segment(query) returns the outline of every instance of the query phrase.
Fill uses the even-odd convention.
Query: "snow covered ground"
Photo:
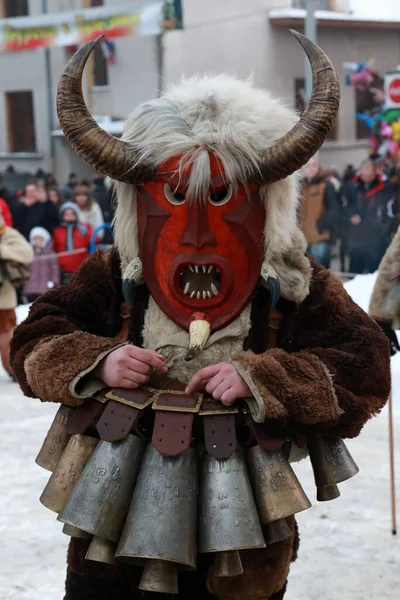
[[[292,568],[287,600],[398,600],[400,585],[400,539],[391,535],[387,422],[387,413],[385,409],[380,416],[368,423],[359,439],[349,442],[348,446],[360,468],[358,476],[341,485],[342,497],[336,501],[319,504],[315,501],[312,508],[298,516],[301,538],[300,557]],[[43,507],[38,500],[49,474],[33,463],[56,409],[54,406],[23,398],[17,386],[7,380],[4,373],[0,371],[0,402],[2,416],[0,423],[0,600],[61,600],[63,596],[65,561],[67,541],[55,516]],[[367,307],[375,276],[361,276],[345,285],[350,294],[363,308]],[[392,361],[397,455],[400,466],[400,355]],[[310,466],[307,460],[295,466],[297,474],[311,500],[315,500],[314,483]],[[20,307],[19,318],[23,319],[27,308]],[[399,477],[397,499],[400,494],[400,481]]]

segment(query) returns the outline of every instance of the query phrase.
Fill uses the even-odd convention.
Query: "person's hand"
[[[352,224],[356,226],[360,224],[362,220],[361,221],[361,217],[357,214],[356,214],[352,216],[350,220]]]
[[[135,389],[148,382],[153,367],[154,368],[164,373],[168,370],[163,356],[155,351],[143,349],[132,345],[127,345],[119,348],[112,352],[104,359],[99,364],[94,373],[95,377],[101,380],[109,387],[119,387]]]
[[[226,406],[230,406],[239,398],[250,398],[252,394],[248,386],[232,364],[228,363],[218,363],[218,364],[203,368],[195,374],[186,387],[186,393],[192,393],[198,391],[205,391],[212,395],[214,399],[219,400]]]

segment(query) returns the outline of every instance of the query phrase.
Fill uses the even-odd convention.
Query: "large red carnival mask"
[[[138,187],[138,213],[139,253],[143,266],[144,278],[152,296],[166,315],[183,328],[188,329],[193,316],[202,313],[209,322],[212,330],[217,330],[232,321],[246,306],[256,286],[259,277],[264,254],[264,241],[265,209],[259,197],[259,188],[255,186],[233,188],[225,181],[222,165],[214,155],[210,153],[211,173],[211,184],[206,198],[188,198],[186,192],[191,169],[179,177],[177,167],[179,159],[172,159],[161,165],[155,178],[150,182]]]

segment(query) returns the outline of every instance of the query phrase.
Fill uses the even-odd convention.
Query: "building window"
[[[6,18],[18,17],[25,16],[29,16],[28,4],[28,0],[2,0],[2,9],[3,17]]]
[[[355,89],[356,99],[356,113],[359,114],[372,115],[380,111],[379,103],[376,98],[375,94],[375,90],[383,90],[384,86],[384,79],[377,74],[374,74],[374,78],[368,89]],[[356,134],[358,140],[369,138],[371,133],[370,129],[365,121],[363,121],[356,117]]]
[[[20,91],[16,92],[6,92],[6,105],[8,129],[8,148],[10,153],[27,152],[36,152],[35,124],[34,121],[33,95],[31,91]]]
[[[300,114],[302,114],[305,108],[304,95],[305,82],[304,78],[299,78],[295,80],[295,105]],[[332,141],[337,141],[338,125],[337,120],[329,134],[328,134],[326,139]]]

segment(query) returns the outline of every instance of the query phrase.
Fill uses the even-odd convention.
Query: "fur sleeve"
[[[283,349],[272,349],[260,355],[244,353],[236,358],[250,374],[263,397],[270,398],[271,394],[279,401],[289,417],[306,425],[318,427],[320,432],[341,437],[356,437],[368,419],[379,412],[386,402],[390,391],[390,365],[388,342],[378,326],[350,298],[339,279],[320,267],[316,266],[309,296],[296,310],[287,338],[282,343]]]
[[[34,303],[28,317],[15,331],[11,346],[10,356],[14,372],[25,395],[39,398],[45,401],[54,401],[72,405],[80,404],[83,400],[71,393],[71,383],[79,378],[79,374],[90,369],[96,362],[99,356],[104,356],[122,343],[113,337],[118,333],[118,322],[116,318],[121,301],[121,293],[117,288],[111,262],[112,253],[98,252],[86,261],[72,279],[69,285],[48,292]]]
[[[400,304],[400,298],[396,298],[396,302],[388,302],[388,297],[398,280],[396,276],[400,271],[400,228],[399,228],[382,260],[380,265],[376,282],[371,297],[369,309],[369,313],[376,321],[386,321],[391,323],[395,317],[396,304]]]

